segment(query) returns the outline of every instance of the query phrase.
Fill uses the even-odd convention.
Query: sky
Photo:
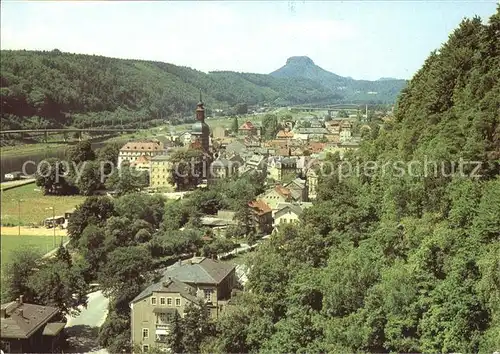
[[[300,1],[151,1],[90,1],[29,1],[1,0],[1,49],[59,50],[67,52],[102,55],[111,57],[162,61],[203,71],[226,70],[242,72],[269,73],[284,65],[289,56],[307,55],[319,66],[336,74],[361,79],[375,80],[381,77],[392,77],[410,79],[421,66],[431,51],[440,47],[464,17],[480,16],[485,22],[496,10],[498,1],[435,1],[431,0],[411,1]]]

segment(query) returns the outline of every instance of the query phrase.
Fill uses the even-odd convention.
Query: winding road
[[[68,341],[70,345],[70,352],[81,353],[107,354],[108,352],[104,349],[100,348],[97,341],[99,328],[105,321],[108,311],[109,299],[105,297],[102,291],[96,291],[89,294],[88,295],[87,307],[80,307],[81,313],[74,317],[68,315],[67,318],[66,333],[68,334]]]

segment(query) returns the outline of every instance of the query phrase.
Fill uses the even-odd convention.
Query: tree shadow
[[[77,325],[66,328],[65,330],[67,341],[67,348],[66,352],[71,353],[82,353],[94,351],[99,350],[98,339],[99,328],[86,325]]]

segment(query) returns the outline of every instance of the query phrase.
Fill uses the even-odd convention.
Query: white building
[[[134,142],[128,142],[120,149],[118,157],[118,167],[120,167],[124,161],[135,162],[142,156],[146,156],[150,158],[155,156],[164,154],[166,152],[162,143],[158,141],[136,141]]]

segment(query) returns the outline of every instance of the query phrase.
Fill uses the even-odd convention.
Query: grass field
[[[1,192],[1,219],[2,225],[18,225],[18,204],[17,200],[21,199],[20,208],[20,225],[39,224],[44,219],[53,216],[53,211],[46,208],[55,207],[55,215],[63,215],[65,211],[73,208],[84,201],[86,197],[80,196],[44,196],[41,191],[36,191],[37,186],[30,184]]]
[[[12,251],[21,248],[31,248],[35,250],[41,256],[54,249],[54,240],[53,236],[6,236],[4,235],[0,237],[1,245],[1,266],[3,270],[5,264],[9,262],[12,256]],[[56,247],[58,247],[62,238],[63,242],[67,240],[67,236],[56,236]]]

